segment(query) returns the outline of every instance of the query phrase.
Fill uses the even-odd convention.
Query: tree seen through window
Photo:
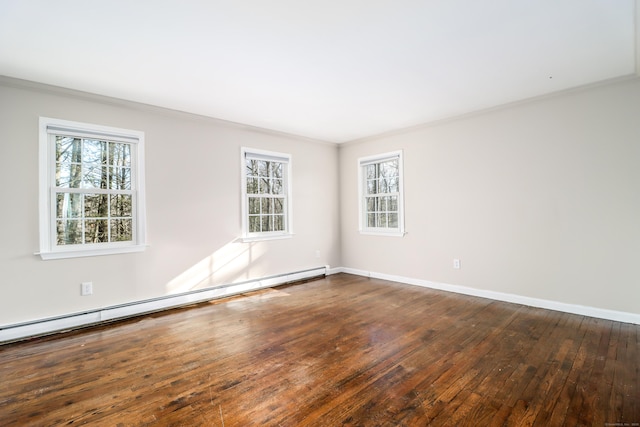
[[[55,173],[56,241],[58,245],[74,245],[95,243],[133,241],[133,205],[131,144],[120,142],[55,135],[55,150],[56,166]]]

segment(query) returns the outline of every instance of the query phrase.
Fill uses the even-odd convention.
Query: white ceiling
[[[638,0],[195,0],[0,0],[0,74],[194,113],[332,142],[343,142],[471,112],[548,93],[636,73]]]

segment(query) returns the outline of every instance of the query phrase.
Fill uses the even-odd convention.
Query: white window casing
[[[138,252],[146,248],[146,232],[144,178],[144,132],[43,117],[39,119],[39,193],[40,249],[38,253],[44,260]]]
[[[404,217],[404,202],[403,187],[404,183],[402,150],[376,155],[358,158],[358,195],[359,217],[359,230],[361,234],[366,234],[404,237],[405,232]]]

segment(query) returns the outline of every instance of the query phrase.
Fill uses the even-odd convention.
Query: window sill
[[[385,236],[396,237],[402,237],[407,234],[406,232],[398,231],[387,232],[387,231],[364,230],[359,230],[360,234],[365,235]]]
[[[291,233],[287,233],[285,234],[274,234],[262,236],[258,236],[242,237],[237,240],[238,241],[244,243],[273,240],[279,240],[292,238],[295,235]]]
[[[39,255],[42,260],[48,260],[61,259],[100,256],[119,254],[141,252],[147,248],[147,245],[136,245],[131,246],[112,248],[107,248],[79,250],[56,251],[44,252],[38,252],[34,255]]]

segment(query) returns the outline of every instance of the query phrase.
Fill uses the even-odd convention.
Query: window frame
[[[40,250],[37,254],[44,260],[84,257],[139,252],[146,249],[146,228],[144,150],[144,132],[46,117],[39,117],[39,200]],[[62,245],[57,244],[56,209],[56,153],[55,140],[57,134],[84,139],[96,139],[102,141],[131,144],[131,164],[132,241],[89,243]],[[117,190],[103,190],[95,194],[118,195]],[[89,194],[90,192],[84,189],[66,191],[72,194]]]
[[[284,239],[293,237],[292,192],[292,157],[290,154],[257,149],[245,147],[241,147],[241,190],[242,198],[241,202],[242,222],[242,241],[247,242],[265,240]],[[281,231],[253,232],[249,232],[249,195],[252,194],[247,192],[247,168],[246,163],[247,157],[258,160],[283,162],[283,193],[285,200],[283,204],[284,216],[283,223],[285,229]]]
[[[402,150],[389,152],[370,156],[362,157],[357,159],[358,171],[358,186],[359,228],[360,234],[386,236],[403,237],[406,233],[405,229],[404,210],[404,184],[403,161],[403,154]],[[398,190],[397,194],[398,200],[398,227],[393,228],[383,227],[368,227],[367,224],[367,179],[365,173],[365,168],[370,165],[382,163],[398,158]]]

